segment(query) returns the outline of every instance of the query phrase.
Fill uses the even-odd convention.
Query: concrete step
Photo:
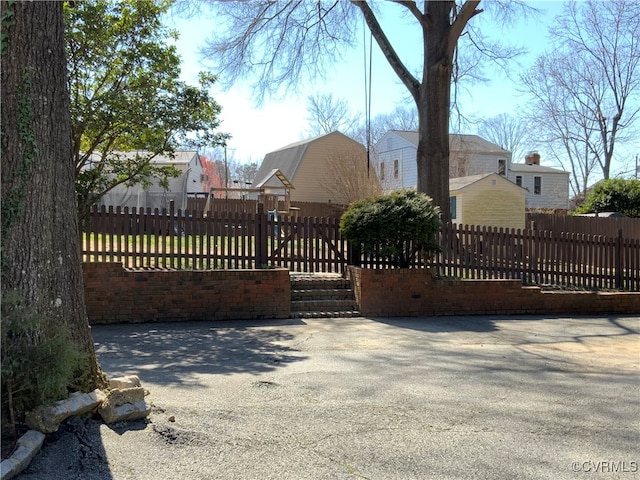
[[[291,312],[291,318],[352,318],[360,316],[360,312],[356,310],[351,311],[311,311],[295,312]]]
[[[320,279],[292,279],[292,288],[297,289],[350,289],[350,283],[348,280],[341,278],[324,279],[318,278]]]
[[[292,289],[291,296],[292,301],[297,300],[333,299],[338,300],[346,300],[351,299],[352,301],[354,297],[353,290],[345,288],[335,289],[298,289],[296,285],[296,289]]]
[[[340,274],[312,273],[291,273],[291,317],[296,318],[343,318],[359,316],[353,292],[349,281],[343,278]]]
[[[356,310],[356,305],[353,299],[338,300],[334,299],[315,299],[313,300],[295,300],[291,302],[291,311],[307,311],[330,310],[341,311]]]

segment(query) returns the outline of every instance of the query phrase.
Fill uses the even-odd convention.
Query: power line
[[[370,174],[370,159],[371,137],[371,99],[372,95],[371,91],[372,79],[372,34],[370,31],[369,45],[368,60],[367,58],[366,25],[363,17],[363,48],[364,70],[365,111],[365,125],[366,145],[367,171],[368,177]]]

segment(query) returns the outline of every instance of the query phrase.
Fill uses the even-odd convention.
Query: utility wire
[[[367,58],[367,50],[366,33],[367,29],[363,17],[363,48],[364,70],[365,111],[366,148],[367,164],[367,174],[370,175],[370,160],[371,138],[371,110],[372,61],[372,35],[370,32],[368,59]]]

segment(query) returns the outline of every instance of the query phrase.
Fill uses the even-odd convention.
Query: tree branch
[[[467,0],[457,14],[449,31],[448,43],[449,55],[452,58],[458,40],[462,34],[469,20],[475,16],[483,12],[483,9],[476,9],[480,2],[480,0]]]
[[[398,0],[392,0],[393,2],[403,6],[408,9],[411,14],[421,23],[425,22],[424,21],[424,16],[420,10],[417,7],[414,1]]]
[[[381,27],[375,15],[366,1],[362,1],[352,0],[352,3],[360,9],[369,28],[385,57],[396,74],[409,91],[416,101],[419,97],[420,82],[412,75],[400,59],[394,49]]]

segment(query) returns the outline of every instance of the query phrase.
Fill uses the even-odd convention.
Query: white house
[[[176,151],[173,156],[158,156],[152,159],[151,163],[158,166],[172,165],[183,173],[178,177],[169,179],[169,188],[167,189],[159,185],[157,181],[145,189],[140,184],[130,187],[120,184],[103,196],[100,205],[125,207],[169,209],[172,201],[175,209],[186,209],[188,195],[204,192],[204,172],[199,153],[195,151]]]
[[[564,210],[568,209],[569,189],[569,173],[561,170],[540,166],[540,157],[537,153],[528,155],[524,164],[512,163],[512,153],[476,135],[450,134],[450,178],[470,176],[495,172],[527,190],[526,209],[543,209]],[[374,165],[383,186],[387,191],[402,188],[417,188],[417,172],[416,155],[418,139],[418,133],[414,131],[389,130],[376,145]]]
[[[566,211],[569,207],[569,172],[540,165],[540,157],[538,153],[533,152],[526,155],[524,163],[510,163],[507,175],[508,179],[527,190],[526,203],[527,209],[539,209],[562,210]]]
[[[418,139],[418,132],[412,131],[389,130],[375,146],[375,161],[374,165],[385,190],[392,190],[400,188],[417,188],[417,174],[416,155]],[[491,173],[498,173],[504,176],[511,159],[512,153],[476,135],[451,134],[449,143],[450,151],[450,178]]]

